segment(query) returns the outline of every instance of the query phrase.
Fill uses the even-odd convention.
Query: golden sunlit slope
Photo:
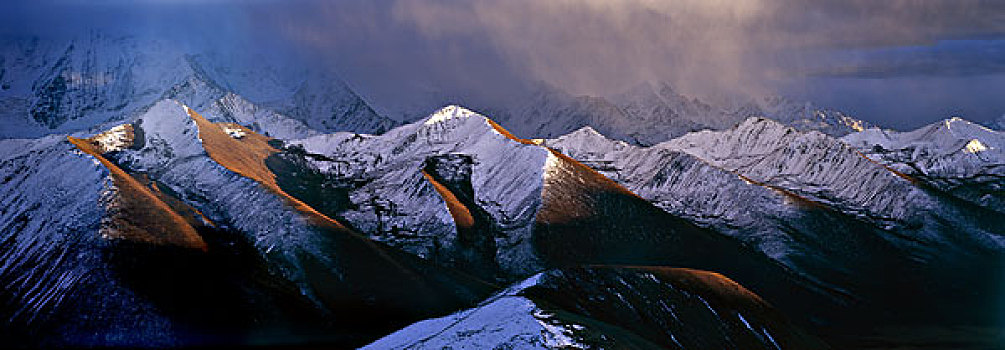
[[[102,235],[111,239],[118,239],[162,245],[171,245],[206,250],[207,245],[188,221],[172,209],[148,188],[103,156],[101,143],[91,138],[84,139],[68,137],[69,141],[82,151],[92,156],[108,169],[117,190],[117,195],[109,208],[111,221],[102,224]]]
[[[185,107],[186,112],[195,122],[199,129],[199,136],[209,156],[218,163],[239,174],[261,183],[276,192],[282,192],[275,180],[275,175],[265,166],[265,159],[278,151],[268,144],[269,138],[251,131],[239,125],[230,123],[212,123],[191,109]],[[242,134],[240,138],[236,138],[229,135],[224,129],[241,130]]]
[[[351,232],[339,222],[320,213],[298,199],[288,194],[278,185],[275,174],[268,167],[265,162],[268,157],[278,152],[275,148],[268,144],[269,138],[254,132],[240,125],[231,123],[214,123],[210,122],[190,108],[185,107],[187,113],[197,124],[199,131],[199,136],[206,151],[213,160],[230,170],[260,183],[270,190],[284,198],[289,204],[299,211],[305,214],[318,225],[329,225],[340,230]],[[237,138],[231,136],[224,128],[234,131],[239,130],[241,136]]]
[[[714,294],[738,307],[750,309],[767,309],[771,306],[757,295],[731,279],[719,273],[707,271],[684,268],[660,267],[623,267],[627,269],[650,272],[678,282],[682,286],[701,294]]]
[[[442,184],[434,179],[429,173],[423,170],[422,173],[425,179],[430,182],[439,195],[440,195],[446,204],[451,215],[458,229],[470,228],[474,226],[475,220],[469,209],[457,198],[455,194]]]

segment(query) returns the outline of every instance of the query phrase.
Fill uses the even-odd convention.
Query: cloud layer
[[[334,54],[355,80],[366,81],[372,70],[393,73],[373,85],[416,86],[412,90],[374,86],[379,95],[403,97],[423,91],[446,90],[448,94],[501,95],[526,87],[526,83],[542,81],[582,94],[609,94],[646,80],[668,80],[684,92],[705,96],[716,95],[794,93],[828,101],[842,101],[842,107],[899,125],[917,124],[940,116],[935,111],[919,119],[919,110],[896,112],[904,107],[870,103],[858,104],[827,92],[828,79],[869,79],[942,76],[984,76],[1002,73],[1000,42],[992,39],[1005,37],[1005,1],[900,1],[692,0],[670,1],[646,0],[590,0],[432,1],[402,0],[369,2],[365,5],[342,2],[313,4],[312,14],[278,15],[277,20],[297,18],[286,27],[291,39],[310,43],[317,50]],[[910,91],[915,81],[901,79],[884,83],[862,82],[864,88],[886,85],[896,91]],[[941,100],[951,104],[974,101],[947,96]],[[951,41],[974,39],[984,40],[958,46]],[[974,119],[988,119],[994,117],[986,111]],[[842,86],[856,85],[843,80]]]

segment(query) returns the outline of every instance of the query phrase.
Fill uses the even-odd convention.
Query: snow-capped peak
[[[464,118],[468,118],[472,116],[479,116],[478,113],[457,105],[448,105],[438,110],[429,116],[423,123],[425,125],[431,125],[441,123],[451,119]]]
[[[947,130],[954,130],[954,133],[958,135],[961,133],[995,133],[995,131],[980,124],[974,123],[962,118],[954,116],[943,121]]]
[[[841,139],[856,147],[869,147],[878,146],[888,150],[905,149],[909,148],[922,149],[931,154],[951,154],[963,151],[967,153],[974,153],[991,149],[1001,149],[1005,144],[1005,138],[1001,133],[958,117],[953,117],[907,132],[898,132],[873,128],[848,135]]]
[[[1000,180],[1005,173],[1005,150],[1005,134],[957,117],[953,117],[907,132],[900,132],[873,128],[845,136],[842,140],[869,157],[889,167],[923,180],[933,186],[972,202],[993,208],[1001,208],[1001,199],[999,194]]]
[[[581,128],[576,130],[566,136],[575,135],[583,135],[589,137],[603,137],[603,135],[596,131],[593,127],[589,126],[585,126]]]

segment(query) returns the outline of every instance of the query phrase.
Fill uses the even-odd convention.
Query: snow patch
[[[585,349],[586,346],[577,342],[572,336],[574,330],[584,329],[585,327],[578,325],[566,325],[558,323],[553,320],[554,314],[536,308],[533,313],[534,317],[543,328],[542,335],[542,339],[548,347],[561,349],[574,348]]]
[[[964,148],[964,152],[971,153],[977,154],[975,153],[986,151],[988,148],[984,145],[977,139],[973,139],[968,142]]]
[[[224,132],[226,133],[231,137],[235,139],[240,139],[247,135],[246,134],[244,130],[238,127],[227,125],[222,126]]]
[[[545,181],[554,176],[559,175],[560,172],[559,167],[560,159],[553,154],[549,152],[544,163],[543,170],[543,176]]]
[[[132,146],[134,135],[132,126],[128,124],[124,124],[115,127],[107,131],[94,136],[92,140],[97,143],[101,153],[120,151],[129,147]]]

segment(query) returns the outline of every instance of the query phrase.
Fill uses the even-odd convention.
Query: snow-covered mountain
[[[1005,270],[999,203],[961,201],[950,192],[897,169],[893,161],[866,158],[853,140],[795,128],[765,118],[750,118],[726,130],[693,132],[646,148],[610,138],[588,126],[552,140],[519,139],[493,120],[460,106],[447,106],[424,118],[377,135],[342,132],[322,134],[305,123],[204,79],[189,75],[167,93],[189,104],[161,99],[99,132],[0,140],[0,201],[11,204],[0,210],[0,278],[5,286],[0,313],[7,322],[0,337],[38,346],[187,346],[255,343],[285,345],[306,341],[340,346],[415,347],[511,346],[515,347],[820,348],[802,329],[843,346],[883,327],[906,326],[995,328],[998,275]],[[886,133],[880,147],[894,149],[920,145],[954,154],[958,142],[940,141],[939,133]],[[978,139],[985,152],[1000,145],[1000,137],[954,123],[957,137]],[[947,169],[981,163],[953,156],[922,169]],[[963,143],[964,154],[978,148]]]
[[[977,244],[994,250],[1002,247],[1002,234],[987,213],[1001,210],[1000,203],[984,203],[977,209],[946,199],[955,189],[949,188],[934,192],[920,184],[914,174],[877,163],[889,160],[868,158],[853,147],[859,139],[881,131],[872,129],[839,139],[814,131],[802,132],[769,119],[751,118],[729,130],[695,132],[652,147],[639,147],[608,139],[588,127],[556,139],[541,141],[546,145],[578,158],[648,199],[672,210],[693,211],[688,215],[698,219],[703,215],[720,216],[701,212],[702,203],[694,202],[702,193],[725,192],[734,193],[740,190],[715,191],[715,187],[669,196],[658,191],[670,179],[685,181],[708,180],[707,170],[688,180],[683,167],[692,162],[699,168],[713,168],[740,183],[748,183],[783,194],[787,201],[824,206],[886,230],[900,230],[913,240],[950,242],[957,240],[938,236],[943,232],[965,233]],[[957,132],[972,136],[948,138],[936,132],[940,124],[905,133],[915,147],[942,147],[949,152],[917,151],[930,164],[945,165],[943,175],[947,182],[972,183],[987,180],[987,187],[1000,186],[1000,179],[990,175],[975,176],[978,171],[988,172],[1001,167],[1004,161],[997,152],[989,151],[984,158],[974,157],[967,145],[973,136],[993,145],[1001,141],[998,133],[977,126],[982,136],[962,130],[973,124],[953,119],[959,126]],[[705,209],[718,212],[729,208],[715,208],[724,202]],[[681,187],[672,191],[693,191],[694,187]],[[949,231],[944,225],[958,229]]]
[[[588,127],[541,143],[578,159],[665,210],[745,242],[813,281],[840,291],[849,298],[849,306],[868,300],[879,301],[883,307],[913,310],[937,300],[965,300],[970,292],[980,295],[970,309],[987,302],[996,287],[982,276],[1001,274],[1003,223],[999,216],[1000,204],[973,205],[954,200],[950,193],[932,189],[907,176],[871,160],[841,140],[813,131],[804,133],[771,120],[752,118],[728,130],[695,132],[653,147],[640,147],[607,138]],[[928,307],[922,316],[904,310],[900,316],[913,321],[929,319],[936,313],[953,314],[959,304],[936,311]],[[956,284],[931,288],[926,281],[953,279]],[[909,298],[890,290],[923,289]],[[1001,158],[988,164],[1003,164]],[[970,181],[965,176],[956,181]]]
[[[908,132],[901,132],[873,128],[845,136],[843,140],[870,158],[895,170],[960,198],[1000,212],[1005,211],[1005,134],[959,118],[951,118]]]
[[[608,139],[589,127],[558,139],[529,141],[513,138],[487,118],[459,107],[448,107],[423,120],[378,136],[331,134],[291,142],[302,147],[319,171],[363,185],[349,194],[354,207],[343,212],[346,220],[378,240],[438,262],[474,273],[502,270],[491,275],[502,282],[554,264],[574,264],[582,261],[682,265],[723,271],[785,310],[796,310],[802,298],[831,325],[867,327],[861,318],[843,319],[846,314],[870,314],[873,322],[932,320],[987,301],[993,287],[982,276],[1001,272],[1002,242],[999,222],[989,208],[973,208],[931,191],[866,158],[839,139],[815,131],[805,132],[758,117],[725,131],[695,133],[649,148]],[[828,297],[818,295],[775,299],[777,292],[735,266],[713,263],[738,259],[712,256],[734,248],[702,242],[673,220],[660,218],[669,214],[710,229],[705,238],[725,234],[782,265]],[[624,186],[611,186],[558,154],[535,146],[537,142],[578,159]],[[664,247],[705,246],[702,258]],[[919,315],[915,310],[941,299],[955,300]],[[892,292],[900,288],[924,289],[910,299]],[[935,288],[926,286],[933,280],[954,279],[956,283]],[[637,194],[656,206],[640,205],[626,199]],[[579,212],[600,213],[614,221],[599,220]],[[824,300],[841,306],[827,312]],[[606,193],[602,197],[582,196],[586,193]],[[415,209],[432,205],[434,212]],[[875,312],[882,309],[897,309],[895,313]],[[980,298],[964,297],[977,290]],[[662,257],[652,260],[646,251]],[[421,232],[443,232],[426,236]]]
[[[586,126],[590,126],[608,137],[641,145],[651,145],[684,135],[689,132],[707,129],[719,130],[728,128],[750,117],[764,117],[773,119],[802,130],[816,130],[835,136],[840,136],[869,127],[868,123],[852,118],[839,111],[820,108],[808,102],[798,102],[782,97],[772,96],[748,100],[740,99],[716,105],[678,93],[668,82],[645,82],[620,93],[605,97],[593,96],[575,96],[552,86],[540,85],[525,99],[511,106],[486,108],[505,127],[512,130],[518,136],[529,138],[554,138]]]
[[[245,101],[290,117],[317,131],[326,132],[345,130],[370,133],[381,132],[393,126],[394,122],[378,115],[342,81],[330,75],[296,71],[276,61],[257,57],[227,58],[210,48],[181,47],[167,40],[144,39],[91,32],[71,39],[5,38],[0,44],[0,88],[0,119],[5,124],[0,137],[31,137],[47,134],[88,130],[92,133],[110,127],[115,122],[135,117],[158,100],[172,97],[194,107],[207,106],[232,93],[241,96]]]
[[[283,192],[265,161],[273,150],[264,137],[234,123],[213,124],[175,101],[166,100],[154,104],[132,123],[88,139],[48,136],[37,140],[3,139],[3,203],[10,203],[3,212],[5,248],[0,273],[5,285],[3,314],[8,323],[3,334],[17,343],[50,346],[171,346],[241,342],[253,333],[269,342],[318,341],[360,345],[401,325],[471,303],[488,291],[487,284],[434,267],[411,255],[380,247]],[[346,317],[365,306],[368,314]],[[198,316],[210,308],[212,315]]]
[[[686,152],[724,169],[736,172],[754,182],[780,187],[817,202],[825,204],[891,228],[919,226],[936,229],[921,222],[933,216],[944,217],[966,227],[972,223],[968,210],[950,207],[933,194],[918,186],[910,176],[876,164],[843,141],[818,132],[801,132],[768,119],[750,118],[732,129],[723,131],[705,131],[689,134],[662,144],[657,147]],[[984,241],[986,246],[1001,247],[1002,237],[993,230],[974,228],[989,234],[978,234],[974,238]],[[916,236],[923,239],[932,235],[920,233]]]
[[[49,346],[85,345],[158,346],[227,344],[253,334],[268,337],[266,342],[313,341],[347,345],[368,341],[416,320],[472,305],[493,287],[484,281],[514,281],[551,267],[570,264],[623,262],[645,264],[674,263],[729,272],[774,294],[813,294],[790,275],[741,245],[662,212],[568,157],[514,137],[488,119],[460,107],[448,107],[423,120],[378,136],[339,133],[314,137],[277,150],[278,143],[234,122],[213,123],[174,100],[159,101],[130,123],[87,138],[51,136],[36,140],[4,139],[4,202],[18,204],[4,209],[6,251],[0,274],[8,288],[3,315],[10,321],[4,335],[22,343]],[[73,177],[44,172],[69,166]],[[638,247],[655,246],[650,254],[637,255]],[[675,332],[653,323],[648,331]],[[745,341],[764,342],[766,336],[756,335]],[[584,224],[597,229],[584,237]],[[700,255],[687,247],[705,247]],[[197,317],[208,309],[215,317]],[[397,226],[381,220],[396,217]],[[581,243],[565,244],[576,235]]]
[[[777,286],[788,285],[789,291],[802,289],[822,304],[829,298],[828,293],[807,290],[803,283],[759,254],[716,232],[705,230],[658,208],[582,164],[558,152],[515,137],[488,118],[461,107],[448,106],[422,120],[377,136],[336,133],[291,142],[293,150],[301,147],[317,171],[345,183],[360,184],[350,189],[348,208],[339,214],[347,223],[375,239],[444,265],[507,283],[549,267],[588,262],[680,265],[726,272],[741,282],[768,293]],[[753,267],[775,272],[769,277],[750,273]],[[686,247],[704,246],[708,251],[700,254]],[[721,253],[731,258],[718,259]]]

